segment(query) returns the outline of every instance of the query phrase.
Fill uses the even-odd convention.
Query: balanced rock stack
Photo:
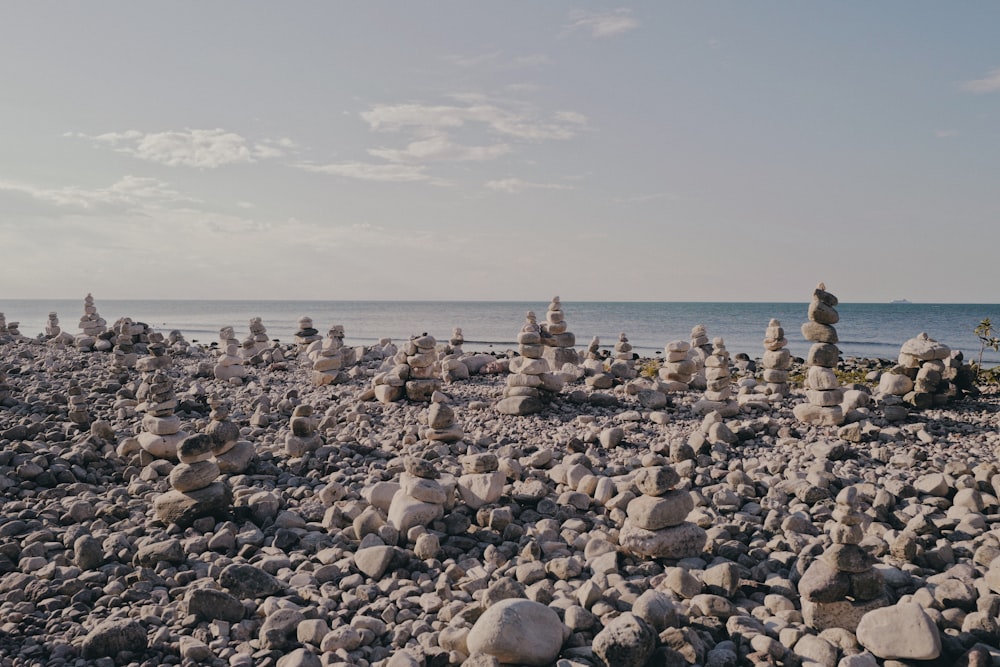
[[[167,337],[167,344],[170,354],[187,355],[191,353],[191,346],[185,339],[181,331],[176,329],[170,331]]]
[[[230,326],[226,326],[221,328],[220,327],[219,338],[219,344],[222,349],[227,349],[232,345],[236,346],[238,350],[240,343],[236,338],[234,328]]]
[[[704,369],[706,386],[703,399],[697,402],[694,407],[697,414],[706,414],[717,410],[722,417],[729,417],[738,413],[739,409],[738,402],[732,398],[732,388],[731,375],[729,367],[730,361],[729,354],[721,337],[716,337],[713,342],[712,354],[706,356]]]
[[[92,420],[91,416],[88,410],[86,397],[83,395],[83,391],[76,379],[71,379],[67,388],[68,404],[68,417],[69,421],[81,428],[88,427]]]
[[[293,410],[289,423],[290,431],[285,439],[285,449],[290,456],[301,457],[316,450],[324,444],[322,439],[317,432],[318,422],[313,416],[313,407],[308,404],[298,404]]]
[[[349,376],[343,369],[354,364],[354,350],[344,346],[345,331],[343,325],[334,325],[329,331],[327,337],[313,342],[307,348],[307,357],[312,364],[312,381],[315,386],[343,383],[349,380]]]
[[[210,415],[210,422],[204,432],[213,440],[213,455],[221,473],[228,474],[241,474],[245,472],[255,454],[255,450],[251,442],[239,439],[240,435],[240,428],[229,419],[230,407],[229,403],[213,395],[208,400],[209,405],[212,409]]]
[[[453,328],[452,335],[439,360],[442,381],[446,383],[469,379],[471,373],[470,368],[462,359],[463,354],[464,336],[461,328]]]
[[[73,343],[74,339],[67,333],[63,332],[59,324],[58,316],[56,312],[49,312],[48,319],[45,329],[45,336],[48,340],[49,344],[60,346]]]
[[[302,347],[305,347],[316,341],[322,340],[318,330],[314,328],[312,319],[306,316],[302,316],[298,321],[298,330],[294,335],[294,339],[295,343]]]
[[[231,511],[233,499],[232,492],[227,483],[219,480],[220,468],[214,457],[218,446],[217,440],[207,434],[199,433],[184,438],[178,446],[177,455],[180,462],[170,473],[169,479],[172,489],[156,498],[153,503],[154,512],[159,520],[167,525],[174,524],[186,528],[199,518],[209,516],[222,518]]]
[[[143,431],[137,436],[137,440],[143,451],[153,459],[167,459],[176,461],[178,448],[181,442],[189,435],[181,430],[181,419],[173,413],[178,404],[175,394],[173,380],[161,370],[146,373],[135,396],[140,402],[135,411],[144,413],[142,420]]]
[[[19,321],[12,321],[7,324],[6,328],[6,332],[8,336],[11,340],[19,340],[23,337],[19,329]]]
[[[233,384],[240,384],[247,375],[247,371],[244,365],[243,360],[239,353],[238,345],[234,343],[228,345],[225,352],[219,356],[213,369],[213,374],[215,378]]]
[[[459,356],[463,354],[463,346],[465,341],[462,329],[458,327],[453,329],[451,338],[449,340],[449,347],[448,354],[459,355]]]
[[[770,394],[780,397],[788,396],[789,390],[788,378],[791,365],[791,356],[790,351],[786,349],[788,342],[780,322],[776,319],[771,319],[767,327],[763,343],[765,350],[762,360],[763,370],[762,378],[766,384],[766,388]]]
[[[621,332],[614,347],[614,357],[609,370],[614,377],[624,379],[632,379],[636,377],[632,350],[633,348],[628,339],[625,332]]]
[[[169,368],[174,364],[171,356],[167,354],[166,347],[161,334],[153,333],[150,337],[150,342],[147,348],[149,355],[138,359],[134,366],[141,372],[147,373],[159,370],[164,370]]]
[[[680,483],[679,476],[671,465],[641,467],[633,480],[641,495],[630,501],[626,509],[627,516],[619,533],[619,544],[622,550],[637,557],[680,559],[699,556],[704,548],[707,538],[706,532],[697,525],[686,520],[694,505],[689,491],[673,488]]]
[[[392,497],[387,513],[387,524],[399,531],[400,536],[406,536],[410,529],[419,526],[426,526],[444,516],[445,508],[449,500],[449,494],[454,495],[454,478],[447,488],[438,481],[441,476],[439,472],[430,461],[407,455],[404,459],[404,472],[400,473],[399,488]]]
[[[258,317],[254,317],[249,322],[249,333],[246,340],[251,343],[249,347],[244,344],[244,350],[251,350],[251,356],[258,354],[268,349],[269,345],[269,341],[266,329],[262,322],[262,318]]]
[[[457,480],[457,488],[461,501],[472,509],[478,510],[484,506],[496,503],[501,498],[506,478],[505,473],[499,470],[499,462],[497,456],[492,453],[472,453],[461,457],[460,461],[462,465],[463,473]]]
[[[664,382],[664,390],[674,392],[687,390],[698,370],[698,365],[695,360],[695,355],[690,354],[692,348],[689,342],[681,340],[675,340],[665,345],[665,359],[659,371],[659,378]]]
[[[462,426],[456,422],[454,411],[447,401],[445,395],[436,391],[432,397],[431,405],[427,412],[427,428],[424,434],[425,438],[432,441],[447,442],[457,442],[465,436]]]
[[[843,393],[834,370],[839,360],[838,336],[834,326],[840,319],[835,307],[839,304],[837,297],[826,291],[824,282],[818,284],[808,310],[808,321],[802,325],[802,334],[805,339],[812,342],[806,361],[808,368],[806,380],[806,402],[794,406],[793,413],[799,421],[808,424],[836,426],[844,422]]]
[[[598,336],[594,336],[589,345],[582,364],[585,370],[598,372],[603,370],[603,366],[604,358],[600,351],[600,341]]]
[[[133,344],[132,331],[132,323],[130,319],[126,318],[121,318],[114,324],[113,329],[115,334],[113,352],[111,359],[111,367],[117,369],[125,369],[134,368],[138,359],[138,355]]]
[[[930,338],[925,332],[903,343],[899,357],[899,364],[905,368],[908,375],[912,373],[913,385],[912,391],[902,395],[905,402],[919,409],[943,405],[958,395],[956,383],[963,369],[961,352],[953,352],[948,346]]]
[[[528,311],[524,325],[518,335],[518,339],[520,356],[511,360],[504,397],[497,405],[497,410],[503,414],[521,416],[536,413],[543,410],[542,391],[554,393],[560,391],[563,383],[561,377],[550,372],[549,362],[543,356],[547,350],[542,343],[543,339],[541,331],[533,311]]]
[[[712,345],[707,335],[706,326],[699,324],[692,328],[690,336],[690,347],[688,353],[688,357],[695,365],[689,385],[693,390],[705,391],[707,385],[704,371],[706,358],[712,354]]]
[[[579,355],[574,347],[575,343],[575,335],[567,330],[568,326],[566,322],[559,297],[555,296],[549,304],[545,323],[541,325],[542,343],[545,347],[544,352],[544,357],[549,363],[552,370],[559,371],[565,363],[570,363],[575,365],[580,363]]]
[[[438,367],[437,360],[436,341],[434,337],[425,333],[408,341],[397,354],[397,359],[404,358],[404,363],[409,368],[407,380],[405,384],[405,394],[410,401],[429,402],[434,393],[440,389],[441,383],[436,372]]]
[[[84,313],[79,322],[79,327],[83,332],[76,337],[76,344],[78,348],[85,350],[94,349],[96,341],[99,336],[107,331],[107,322],[98,314],[92,294],[88,293],[84,300]]]
[[[871,610],[889,605],[882,574],[873,567],[874,560],[860,545],[865,534],[862,525],[863,515],[858,506],[856,487],[845,487],[837,496],[833,517],[836,522],[829,533],[833,544],[820,556],[811,563],[798,583],[803,619],[808,626],[820,631],[830,628],[841,628],[854,632],[863,616]]]

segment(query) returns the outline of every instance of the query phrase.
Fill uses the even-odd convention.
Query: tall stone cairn
[[[83,333],[76,336],[76,343],[77,347],[83,350],[89,350],[94,349],[98,337],[107,331],[107,323],[98,313],[92,294],[88,293],[84,300],[84,312],[79,322],[79,327]]]
[[[142,457],[145,463],[161,458],[176,461],[179,444],[189,435],[181,429],[181,420],[174,412],[178,404],[174,389],[174,383],[170,376],[162,370],[155,370],[145,373],[136,397],[140,402],[135,411],[145,414],[142,419],[142,431],[136,438],[146,456]]]
[[[349,348],[344,345],[345,331],[343,325],[334,325],[329,331],[326,338],[311,343],[306,349],[306,356],[312,365],[312,381],[315,386],[347,382],[350,378],[344,369],[355,364],[355,354],[353,348]]]
[[[67,390],[68,404],[68,420],[82,429],[90,426],[92,419],[88,409],[87,398],[83,395],[83,391],[76,379],[71,379]]]
[[[707,388],[704,370],[707,357],[712,354],[712,345],[704,325],[698,324],[692,328],[690,335],[690,346],[687,357],[696,365],[691,379],[688,384],[691,389],[703,391]]]
[[[614,377],[622,379],[634,379],[637,374],[634,367],[634,363],[632,351],[632,347],[625,332],[621,332],[614,347],[614,358],[610,366],[610,372]]]
[[[212,516],[221,519],[230,514],[233,502],[233,493],[227,482],[219,479],[220,469],[214,455],[219,445],[217,440],[205,433],[198,433],[182,439],[177,451],[180,463],[171,470],[169,478],[172,489],[154,499],[153,505],[155,516],[166,525],[175,524],[181,527],[188,527],[198,518]]]
[[[541,342],[545,347],[543,357],[549,362],[550,368],[554,371],[559,371],[565,363],[570,363],[576,365],[580,363],[579,355],[575,348],[575,335],[569,331],[559,296],[555,296],[550,303],[546,315],[546,322],[541,325]]]
[[[689,342],[681,340],[677,340],[668,343],[664,348],[665,356],[664,362],[659,370],[659,377],[663,382],[667,391],[675,392],[687,390],[695,375],[698,371],[698,365],[690,353],[693,348]]]
[[[739,409],[738,403],[733,397],[731,373],[729,369],[730,361],[730,356],[721,337],[716,337],[713,342],[713,349],[711,354],[706,357],[704,371],[706,386],[703,399],[695,403],[694,409],[697,414],[707,414],[716,410],[722,417],[729,417],[738,413]]]
[[[840,351],[836,344],[838,340],[836,329],[832,326],[840,320],[835,308],[838,304],[838,298],[826,290],[825,283],[818,283],[808,310],[808,321],[801,326],[803,338],[813,343],[808,353],[806,364],[808,368],[805,384],[807,401],[794,406],[793,413],[797,419],[805,424],[836,426],[844,422],[843,391],[834,371],[838,364]]]
[[[310,317],[304,316],[298,319],[298,329],[294,335],[294,342],[301,347],[305,347],[316,341],[323,339],[319,334],[318,330],[314,328],[313,320]]]
[[[831,628],[841,628],[854,632],[863,616],[869,611],[889,605],[882,574],[874,566],[874,560],[860,545],[864,535],[862,524],[864,517],[858,506],[857,488],[845,487],[837,496],[833,517],[836,522],[830,530],[832,545],[808,567],[798,584],[804,622],[809,626],[820,631]]]
[[[783,397],[788,395],[789,391],[788,377],[791,364],[791,354],[786,347],[788,342],[780,322],[776,319],[771,319],[766,330],[763,344],[765,351],[762,359],[763,371],[762,376],[766,389],[770,394]]]
[[[537,413],[543,409],[544,405],[541,399],[543,392],[552,393],[560,391],[563,383],[561,377],[551,373],[549,363],[544,357],[546,349],[542,343],[543,337],[534,312],[529,310],[518,336],[519,356],[511,360],[504,397],[496,406],[498,411],[503,414],[521,416]]]

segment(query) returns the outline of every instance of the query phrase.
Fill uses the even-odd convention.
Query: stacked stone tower
[[[845,419],[842,406],[843,392],[835,372],[839,359],[838,337],[834,326],[840,319],[835,307],[839,304],[837,297],[827,291],[824,283],[818,283],[808,310],[808,321],[802,325],[803,338],[813,343],[807,355],[806,402],[794,406],[793,412],[797,419],[803,423],[821,425],[841,425]]]

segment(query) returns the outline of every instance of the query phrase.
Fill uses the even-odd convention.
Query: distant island
[[[890,303],[893,304],[909,304],[912,302],[905,298],[903,299],[892,300]]]

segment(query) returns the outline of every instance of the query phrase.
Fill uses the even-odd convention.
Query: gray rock
[[[188,613],[193,614],[204,620],[210,621],[219,620],[236,623],[243,619],[245,610],[240,600],[227,592],[205,588],[196,588],[190,590],[187,596]]]
[[[106,620],[100,623],[85,636],[82,645],[82,654],[84,658],[115,657],[120,651],[128,651],[140,653],[148,649],[146,631],[137,620],[117,618]]]
[[[940,656],[942,648],[941,636],[935,623],[918,603],[902,603],[896,605],[871,611],[861,618],[856,634],[859,643],[878,658],[904,660],[935,660]]]
[[[558,654],[563,643],[565,627],[557,614],[545,605],[527,599],[507,599],[490,606],[475,623],[467,638],[467,645],[471,654],[482,653],[493,656],[502,663],[510,663],[533,666],[545,666],[553,662]]]
[[[248,564],[235,563],[228,566],[220,572],[219,584],[238,599],[251,599],[264,598],[282,591],[284,586],[278,579],[258,567]]]
[[[616,618],[599,633],[595,637],[592,644],[594,653],[606,667],[643,667],[649,659],[656,647],[657,634],[651,626],[633,613],[626,613]]]

